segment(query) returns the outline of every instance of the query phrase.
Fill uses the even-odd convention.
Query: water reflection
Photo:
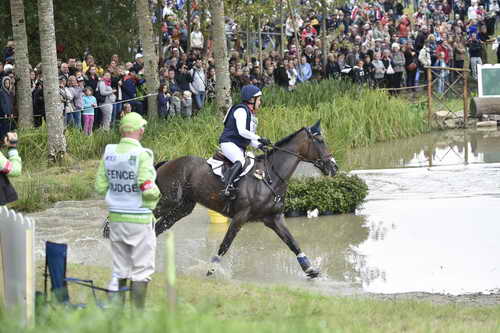
[[[484,207],[496,207],[500,202],[500,197],[479,197],[435,200],[409,200],[371,201],[366,203],[361,213],[368,213],[370,221],[383,221],[374,229],[370,226],[370,237],[355,249],[365,257],[365,261],[358,264],[363,268],[361,274],[363,281],[363,289],[370,292],[385,293],[420,291],[458,294],[472,292],[483,292],[500,287],[500,267],[497,254],[500,249],[497,236],[500,232],[500,225]],[[373,236],[383,225],[387,225],[383,240]]]
[[[377,169],[411,167],[427,167],[445,165],[455,165],[459,164],[500,162],[500,152],[498,148],[500,141],[500,132],[494,128],[480,131],[466,131],[462,130],[441,132],[436,132],[418,137],[399,140],[389,143],[382,143],[350,152],[347,156],[347,165],[353,169]]]
[[[500,132],[496,130],[470,132],[460,131],[430,134],[416,139],[402,140],[394,144],[377,145],[373,150],[363,150],[352,156],[353,163],[363,164],[364,170],[354,171],[368,182],[370,190],[368,200],[357,213],[365,216],[369,230],[369,238],[354,249],[364,261],[358,261],[354,256],[348,259],[360,268],[364,291],[383,293],[408,292],[416,291],[449,293],[454,294],[489,291],[500,287],[500,266],[495,256],[500,250],[500,245],[496,240],[500,228],[494,207],[500,206]]]

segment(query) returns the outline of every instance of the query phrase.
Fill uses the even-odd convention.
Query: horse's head
[[[323,174],[329,176],[333,176],[337,173],[338,167],[334,158],[332,154],[328,150],[324,139],[321,132],[320,121],[319,119],[313,126],[304,128],[307,134],[308,140],[309,138],[307,147],[303,153],[304,158],[311,161]]]

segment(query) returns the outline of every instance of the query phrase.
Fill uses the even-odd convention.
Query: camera
[[[13,132],[7,132],[4,136],[4,143],[9,144],[13,146],[15,146],[18,142],[18,140],[17,133]]]

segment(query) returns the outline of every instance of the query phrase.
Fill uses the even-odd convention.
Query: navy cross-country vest
[[[251,122],[253,117],[254,117],[248,106],[245,104],[237,104],[230,109],[227,114],[224,120],[224,124],[225,126],[218,143],[231,142],[243,149],[247,148],[251,141],[241,136],[238,131],[235,116],[234,118],[234,113],[238,108],[242,108],[246,111],[247,115],[246,124],[245,126],[247,130],[251,131]]]

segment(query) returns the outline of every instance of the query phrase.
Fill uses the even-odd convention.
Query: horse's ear
[[[312,133],[315,135],[321,134],[321,127],[320,125],[321,119],[319,120],[310,128]]]

